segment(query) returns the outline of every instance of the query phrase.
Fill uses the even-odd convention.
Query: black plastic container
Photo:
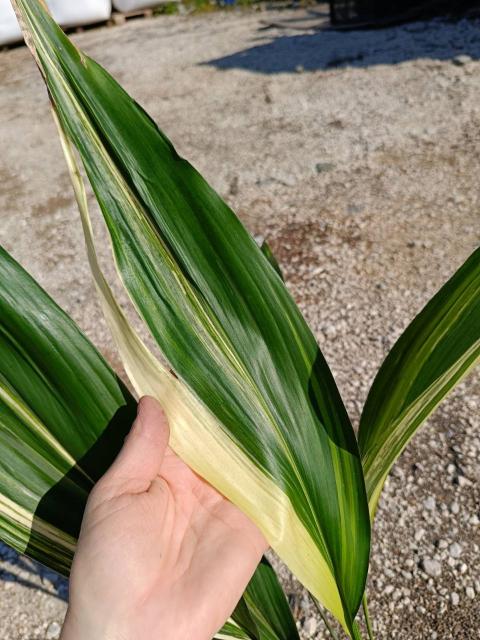
[[[409,20],[462,9],[478,3],[464,0],[387,0],[330,0],[330,12],[332,24],[340,26],[371,25],[373,26]]]

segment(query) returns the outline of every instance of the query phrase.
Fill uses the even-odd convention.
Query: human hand
[[[137,417],[121,451],[114,463],[93,489],[87,504],[70,578],[70,600],[61,640],[209,640],[231,614],[267,546],[265,539],[253,523],[236,507],[197,475],[168,448],[169,431],[166,417],[154,398],[145,397],[140,400]]]

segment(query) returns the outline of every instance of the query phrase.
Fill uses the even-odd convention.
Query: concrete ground
[[[288,284],[315,333],[332,368],[355,424],[373,376],[391,345],[415,314],[480,242],[480,22],[423,22],[380,31],[340,34],[303,28],[323,19],[317,13],[309,24],[297,10],[164,17],[130,22],[121,27],[96,29],[73,37],[80,46],[106,66],[147,109],[178,148],[226,198],[253,234],[267,238],[281,262]],[[469,640],[480,637],[480,465],[480,377],[477,372],[455,390],[409,447],[389,479],[376,520],[369,589],[371,611],[378,639]],[[116,367],[118,362],[98,309],[85,259],[82,235],[66,170],[39,75],[25,48],[0,53],[0,241],[73,316]],[[3,640],[27,640],[58,637],[65,606],[66,582],[2,546],[0,550],[0,635]],[[326,638],[324,628],[295,581],[279,567],[305,639]]]

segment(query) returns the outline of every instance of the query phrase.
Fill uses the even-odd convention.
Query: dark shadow
[[[441,16],[456,18],[466,15],[475,15],[477,11],[478,0],[391,0],[387,2],[383,0],[330,0],[330,7],[331,21],[335,28],[381,28],[413,21],[423,20]]]
[[[65,602],[68,602],[68,590],[67,581],[64,577],[65,589],[57,589],[56,584],[53,589],[46,588],[33,581],[23,578],[12,572],[3,569],[0,573],[0,581],[6,583],[10,582],[18,584],[23,587],[35,590],[35,591],[43,593]],[[42,578],[41,572],[31,568],[32,575],[38,575]]]
[[[0,541],[0,559],[11,567],[0,569],[0,583],[15,583],[27,588],[42,592],[63,601],[68,601],[68,582],[65,577],[33,560],[22,555],[4,543]],[[33,580],[34,577],[39,578],[40,582]],[[31,580],[25,575],[29,575],[33,578]]]
[[[136,403],[126,390],[124,394],[126,404],[119,408],[96,442],[69,472],[41,498],[35,513],[29,542],[25,551],[26,556],[31,556],[40,562],[53,566],[48,551],[44,551],[45,539],[41,535],[41,522],[47,522],[64,531],[74,538],[78,537],[87,498],[93,485],[86,477],[85,472],[95,483],[111,465],[120,450],[136,416]],[[71,552],[64,552],[64,556],[55,569],[64,575],[68,574],[72,556]],[[60,505],[68,505],[68,509],[61,509]],[[34,568],[37,573],[41,573],[43,569]],[[47,573],[53,574],[52,570],[44,568]],[[52,582],[52,574],[47,577]]]
[[[364,30],[344,32],[327,29],[314,32],[296,34],[274,35],[269,42],[252,46],[224,57],[211,60],[202,64],[225,70],[232,69],[241,69],[266,74],[289,73],[301,71],[313,71],[344,67],[366,68],[378,65],[392,65],[411,60],[424,59],[439,61],[452,60],[461,55],[466,55],[476,60],[480,59],[480,20],[468,19],[449,21],[441,18],[377,30]],[[269,31],[264,31],[264,37],[268,36]]]

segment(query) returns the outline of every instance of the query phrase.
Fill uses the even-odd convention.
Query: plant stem
[[[335,631],[331,625],[326,615],[321,606],[315,597],[311,593],[310,596],[325,625],[330,634],[334,640],[339,640],[337,633]]]
[[[365,592],[363,596],[362,603],[365,619],[369,640],[374,640],[374,638],[372,626],[368,608],[367,598],[366,591]]]

